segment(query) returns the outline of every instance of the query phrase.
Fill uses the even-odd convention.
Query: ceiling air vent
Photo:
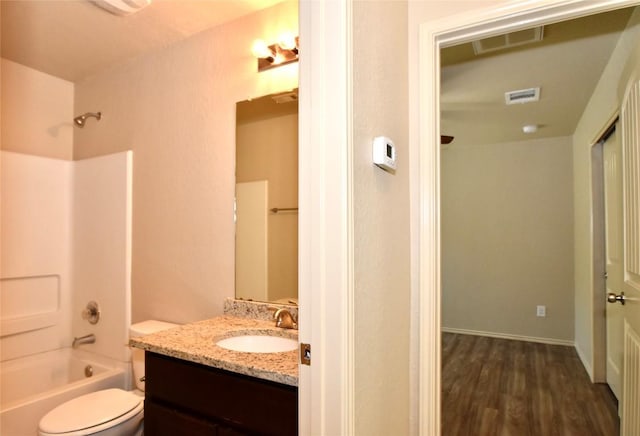
[[[479,55],[499,50],[507,49],[513,47],[540,41],[543,39],[543,26],[527,29],[493,37],[491,37],[472,42],[473,49],[475,54]]]
[[[511,91],[505,93],[505,101],[507,105],[528,103],[529,102],[538,101],[540,97],[540,88],[538,87],[533,88]]]

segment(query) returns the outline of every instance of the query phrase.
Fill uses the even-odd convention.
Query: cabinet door
[[[210,420],[218,425],[234,428],[242,434],[278,436],[297,436],[298,425],[297,408],[297,388],[226,371],[153,353],[146,352],[146,399],[164,405],[172,405],[181,410]]]

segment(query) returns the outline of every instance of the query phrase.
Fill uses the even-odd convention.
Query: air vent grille
[[[520,90],[510,91],[505,93],[505,101],[507,105],[517,104],[521,104],[531,102],[538,101],[540,97],[540,90],[539,86],[534,88],[524,89]]]
[[[472,42],[473,49],[475,54],[479,55],[499,50],[507,49],[513,47],[540,41],[543,39],[543,26],[527,29],[506,34],[492,37]]]

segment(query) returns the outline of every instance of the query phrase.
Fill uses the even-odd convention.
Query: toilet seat
[[[39,425],[39,435],[46,436],[74,435],[78,436],[92,434],[108,429],[128,420],[140,413],[143,413],[143,398],[130,392],[119,389],[106,389],[77,397],[53,409],[42,418]]]

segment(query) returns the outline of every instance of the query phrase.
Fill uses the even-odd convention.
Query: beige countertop
[[[217,346],[216,342],[221,339],[244,334],[270,335],[298,339],[298,330],[276,328],[273,321],[268,321],[230,316],[222,316],[211,319],[187,324],[141,337],[130,338],[130,346],[160,354],[258,378],[294,386],[298,386],[298,350],[275,353],[253,353],[232,351]]]

